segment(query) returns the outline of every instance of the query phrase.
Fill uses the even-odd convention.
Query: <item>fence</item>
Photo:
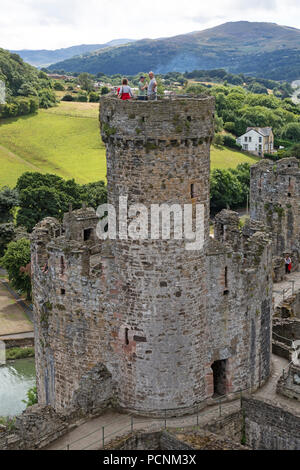
[[[288,280],[287,283],[288,281],[291,285],[290,287],[284,288],[279,290],[273,289],[273,293],[280,294],[282,297],[282,301],[283,301],[289,297],[289,296],[294,295],[295,291],[295,280]]]
[[[131,432],[147,428],[153,430],[159,431],[171,427],[181,427],[186,426],[199,428],[200,424],[203,426],[213,418],[221,418],[226,412],[226,415],[239,410],[241,407],[241,402],[242,392],[251,391],[250,387],[239,391],[234,394],[235,397],[234,402],[228,402],[228,396],[226,395],[212,399],[212,405],[204,409],[200,409],[200,404],[193,415],[188,415],[181,417],[167,417],[172,412],[177,410],[168,409],[164,410],[165,417],[159,418],[147,418],[139,417],[133,414],[121,415],[105,426],[98,427],[94,430],[63,446],[58,450],[73,450],[78,449],[83,450],[96,449],[103,449],[107,443],[115,438],[123,436]]]

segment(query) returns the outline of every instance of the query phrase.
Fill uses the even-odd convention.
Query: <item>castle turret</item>
[[[101,131],[107,150],[107,174],[109,202],[118,208],[120,195],[128,198],[128,208],[133,204],[144,204],[150,214],[152,204],[203,205],[204,209],[204,228],[202,249],[188,251],[184,239],[117,239],[111,241],[120,280],[119,301],[115,314],[119,321],[114,342],[114,348],[119,358],[119,402],[122,407],[144,413],[163,413],[164,409],[176,408],[176,414],[190,409],[205,398],[205,365],[208,360],[204,340],[206,335],[207,271],[205,252],[209,237],[209,195],[210,145],[213,134],[214,98],[205,96],[197,99],[169,99],[152,102],[135,101],[123,102],[112,97],[101,99]]]

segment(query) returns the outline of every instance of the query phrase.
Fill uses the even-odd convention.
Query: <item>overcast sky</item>
[[[300,0],[187,0],[183,1],[173,0],[138,0],[134,1],[108,0],[0,0],[0,47],[8,49],[52,49],[81,44],[104,43],[116,38],[130,38],[135,39],[165,37],[203,29],[221,24],[228,21],[237,21],[242,20],[275,22],[279,24],[300,28]]]

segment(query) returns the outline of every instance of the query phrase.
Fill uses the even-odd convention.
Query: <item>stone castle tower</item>
[[[128,197],[128,206],[141,203],[149,209],[151,204],[204,204],[204,244],[200,250],[186,250],[185,240],[135,239],[126,238],[101,241],[96,236],[97,217],[93,209],[86,208],[66,214],[62,225],[54,219],[46,219],[36,226],[32,238],[33,291],[36,323],[36,354],[39,402],[51,404],[56,410],[83,410],[92,414],[110,403],[141,414],[181,414],[191,411],[215,395],[230,395],[243,389],[259,387],[270,375],[270,358],[272,291],[272,269],[270,240],[257,223],[250,223],[241,232],[237,213],[225,210],[217,216],[214,240],[209,235],[209,193],[210,145],[213,134],[214,103],[211,97],[167,99],[154,102],[123,102],[112,97],[101,99],[101,133],[107,149],[108,202],[118,208],[119,196]]]

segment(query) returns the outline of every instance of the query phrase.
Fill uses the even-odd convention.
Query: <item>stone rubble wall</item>
[[[278,407],[267,400],[258,399],[243,396],[242,401],[242,409],[245,415],[245,430],[246,444],[254,450],[300,450],[300,411],[295,408],[291,409],[287,409],[282,406]]]

